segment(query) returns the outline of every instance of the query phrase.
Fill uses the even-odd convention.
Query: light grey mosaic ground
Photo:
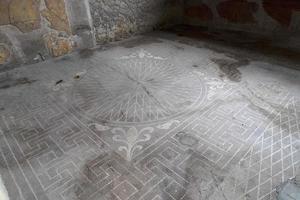
[[[0,75],[0,172],[11,200],[138,200],[192,200],[275,199],[275,186],[299,173],[300,159],[300,71],[263,61],[253,60],[232,54],[213,51],[207,48],[199,48],[186,44],[175,37],[142,36],[101,50],[86,51],[63,58],[17,69]]]

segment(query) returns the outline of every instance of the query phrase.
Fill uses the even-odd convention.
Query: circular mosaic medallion
[[[187,112],[199,105],[205,96],[205,86],[196,74],[192,73],[191,69],[173,65],[171,61],[161,57],[157,57],[143,50],[136,53],[113,60],[108,64],[96,66],[90,69],[86,75],[75,85],[73,93],[74,106],[90,117],[97,120],[107,123],[129,125],[136,124],[160,122],[182,114]]]

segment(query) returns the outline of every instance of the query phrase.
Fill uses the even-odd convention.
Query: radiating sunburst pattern
[[[94,66],[78,84],[75,88],[74,93],[74,101],[76,107],[84,111],[90,116],[99,120],[103,120],[114,123],[146,123],[159,121],[182,114],[200,103],[205,95],[205,88],[202,82],[197,75],[192,73],[189,69],[182,67],[173,65],[169,59],[155,56],[143,50],[139,52],[113,60],[104,65]]]

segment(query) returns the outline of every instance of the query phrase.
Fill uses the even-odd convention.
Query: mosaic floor
[[[268,200],[275,199],[276,186],[300,172],[300,71],[265,62],[203,48],[196,47],[175,39],[170,40],[151,36],[142,36],[114,46],[91,51],[84,51],[63,58],[17,69],[0,75],[0,173],[10,199],[15,200],[204,200]]]

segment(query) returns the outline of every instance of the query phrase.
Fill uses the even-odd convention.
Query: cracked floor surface
[[[20,68],[0,74],[0,149],[0,172],[9,196],[11,200],[112,200],[184,200],[275,199],[275,187],[299,173],[300,161],[300,72],[266,59],[254,59],[236,54],[234,49],[227,52],[217,51],[198,41],[169,34],[159,34],[140,36],[108,47],[83,51],[58,59]]]

